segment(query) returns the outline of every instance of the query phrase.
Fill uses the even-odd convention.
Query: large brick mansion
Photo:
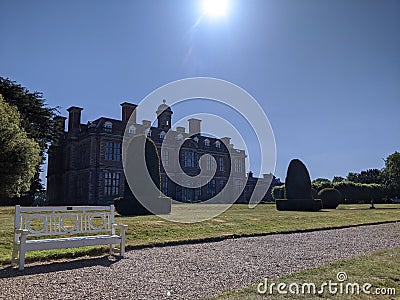
[[[120,120],[102,117],[86,124],[81,124],[81,107],[69,107],[68,128],[65,132],[65,117],[57,117],[57,124],[61,128],[59,139],[49,148],[47,182],[47,200],[50,205],[76,204],[103,205],[112,203],[114,198],[123,195],[124,189],[124,174],[122,164],[122,142],[126,127],[129,134],[147,134],[155,143],[163,162],[161,166],[161,188],[163,193],[177,201],[200,201],[209,199],[220,192],[227,182],[230,175],[233,180],[233,189],[245,189],[237,202],[247,202],[258,180],[270,181],[273,175],[264,175],[264,178],[253,178],[251,172],[246,177],[245,164],[246,151],[235,148],[230,142],[230,138],[226,137],[220,139],[201,135],[201,119],[189,119],[189,128],[188,133],[184,127],[171,128],[173,111],[165,102],[157,108],[158,122],[157,127],[151,126],[151,121],[143,120],[141,124],[136,122],[136,105],[125,102],[121,104],[122,110],[122,116]],[[216,172],[213,178],[202,187],[192,188],[184,187],[177,184],[169,178],[164,169],[168,165],[168,175],[178,179],[181,174],[170,162],[179,161],[182,170],[188,175],[198,175],[200,168],[198,164],[199,158],[206,153],[212,155],[216,161],[206,161],[206,168],[211,170],[211,162],[216,163]],[[175,141],[181,141],[182,146],[179,152],[173,151],[173,145],[166,145],[161,149],[167,132]],[[173,160],[175,153],[179,153],[179,158]],[[268,192],[264,198],[268,200],[270,196]]]

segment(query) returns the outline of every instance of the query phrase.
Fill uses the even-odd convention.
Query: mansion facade
[[[65,132],[66,117],[56,116],[56,124],[60,128],[58,140],[51,145],[48,155],[47,198],[48,205],[108,205],[113,203],[113,199],[123,195],[126,188],[122,163],[122,145],[125,132],[133,136],[139,134],[146,134],[155,144],[162,162],[160,166],[161,176],[161,189],[163,193],[175,200],[183,202],[195,202],[207,200],[221,192],[231,175],[234,189],[243,190],[237,202],[242,203],[248,202],[257,181],[261,180],[268,184],[272,181],[273,186],[276,179],[270,174],[266,175],[262,178],[253,178],[252,173],[246,175],[245,166],[245,150],[235,149],[228,137],[217,138],[201,135],[201,119],[188,119],[189,125],[188,133],[184,127],[171,128],[173,111],[164,101],[157,109],[157,126],[151,126],[151,121],[143,120],[140,124],[136,122],[136,105],[125,102],[121,104],[122,110],[122,116],[120,120],[102,117],[86,124],[81,124],[81,116],[82,108],[73,106],[68,109],[68,126]],[[182,174],[182,169],[186,175],[195,176],[200,173],[199,158],[205,154],[213,155],[214,159],[206,158],[204,167],[206,171],[216,170],[212,179],[200,187],[190,188],[190,181],[184,187],[175,183]],[[267,202],[270,198],[270,193],[266,193],[264,197]],[[177,144],[181,145],[179,151],[174,150]],[[179,161],[180,169],[175,163]],[[166,136],[171,137],[167,141]]]

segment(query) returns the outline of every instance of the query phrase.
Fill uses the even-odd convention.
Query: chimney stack
[[[147,128],[151,127],[151,121],[147,120],[142,120],[142,125]]]
[[[189,124],[189,133],[190,135],[201,134],[201,129],[200,124],[201,120],[193,118],[192,118],[188,120]]]
[[[185,132],[185,127],[184,127],[178,126],[180,127],[176,127],[176,131],[179,133],[184,134]]]
[[[128,122],[132,115],[132,117],[131,122],[136,124],[136,109],[137,105],[131,103],[125,102],[120,104],[122,107],[122,122]]]
[[[78,133],[79,133],[80,129],[81,115],[81,111],[84,109],[82,108],[73,106],[67,109],[68,113],[69,111],[68,124],[68,133],[74,135]]]
[[[229,149],[231,144],[230,143],[231,138],[227,137],[224,137],[220,139],[227,148]]]

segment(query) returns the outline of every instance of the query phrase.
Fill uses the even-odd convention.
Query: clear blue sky
[[[384,167],[383,159],[400,147],[400,0],[231,0],[228,14],[222,18],[204,18],[194,27],[202,12],[200,0],[185,0],[107,1],[95,0],[41,1],[0,1],[0,75],[16,81],[34,91],[42,91],[50,106],[60,106],[62,115],[66,115],[65,109],[72,105],[83,106],[83,122],[102,116],[120,118],[120,103],[124,101],[138,102],[155,88],[178,79],[195,76],[207,76],[220,78],[241,86],[257,99],[268,117],[275,133],[277,152],[276,175],[284,179],[288,162],[293,158],[301,158],[308,167],[312,178],[325,177],[331,179],[335,175],[346,176],[348,172]]]

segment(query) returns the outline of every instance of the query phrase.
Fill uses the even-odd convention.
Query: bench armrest
[[[116,224],[112,224],[112,234],[115,234],[115,229],[116,229],[120,230],[121,234],[121,237],[125,237],[125,231],[127,230],[128,226],[129,225]]]
[[[128,227],[128,225],[118,224],[112,224],[112,227],[118,229],[122,229],[122,228],[126,230]]]
[[[27,235],[29,232],[28,230],[24,229],[15,229],[14,233],[15,232],[17,234]]]

